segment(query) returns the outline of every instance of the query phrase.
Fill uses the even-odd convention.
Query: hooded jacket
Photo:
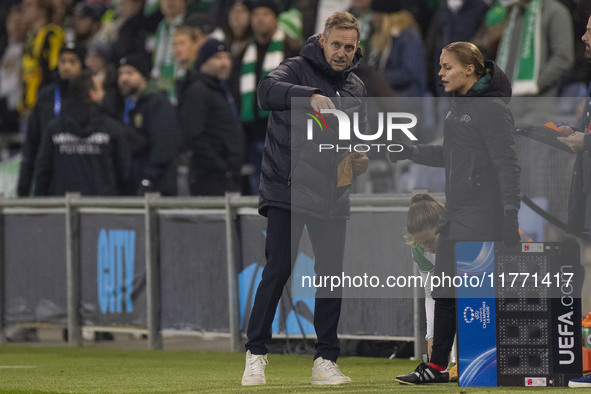
[[[38,157],[35,181],[35,195],[62,195],[70,191],[76,191],[84,195],[117,195],[121,194],[128,179],[130,167],[130,155],[122,125],[104,113],[93,103],[78,103],[72,102],[65,108],[64,113],[50,121],[42,136]]]
[[[362,59],[361,51],[358,49],[351,64],[345,71],[339,72],[332,69],[325,59],[324,52],[319,43],[319,35],[309,37],[302,48],[299,56],[287,59],[261,81],[257,90],[258,100],[264,110],[272,111],[267,127],[267,136],[264,147],[259,195],[259,212],[265,217],[269,206],[279,207],[326,220],[348,218],[350,214],[349,195],[349,187],[336,188],[338,163],[350,152],[333,150],[319,152],[319,144],[326,143],[338,144],[336,120],[331,116],[325,116],[329,126],[325,132],[316,132],[312,140],[306,139],[306,108],[292,108],[291,98],[309,98],[316,93],[332,98],[335,107],[349,114],[359,111],[360,130],[365,129],[365,107],[360,98],[366,96],[365,87],[360,79],[352,73]]]
[[[443,146],[417,145],[413,150],[413,160],[417,163],[446,169],[446,210],[439,228],[450,239],[456,241],[492,241],[501,240],[501,228],[505,210],[519,208],[520,196],[520,168],[518,164],[514,139],[514,120],[511,112],[507,105],[511,95],[511,86],[505,74],[492,62],[486,62],[487,74],[474,84],[472,88],[463,96],[456,95],[451,100],[451,104],[445,119]]]
[[[190,183],[202,176],[216,177],[220,175],[224,176],[228,172],[239,175],[244,155],[244,136],[238,113],[234,113],[231,103],[222,86],[222,82],[215,78],[191,70],[178,91],[179,102],[177,110],[184,139],[191,153],[190,168]]]
[[[69,96],[69,80],[64,80],[56,76],[56,82],[44,87],[39,91],[37,101],[28,121],[26,137],[22,149],[22,162],[19,174],[17,189],[17,195],[23,197],[29,195],[34,175],[35,167],[43,130],[50,120],[59,115],[64,104],[67,100]]]

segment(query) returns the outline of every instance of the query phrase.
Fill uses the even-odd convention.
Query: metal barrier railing
[[[106,213],[135,213],[143,211],[145,224],[145,250],[148,346],[151,349],[163,349],[160,317],[160,290],[158,282],[158,214],[167,210],[190,209],[223,209],[225,213],[225,227],[227,252],[228,289],[229,299],[230,347],[232,351],[241,351],[240,315],[237,276],[238,263],[237,258],[238,244],[235,220],[241,208],[256,208],[258,204],[258,197],[230,193],[222,197],[163,197],[158,193],[148,193],[143,197],[92,197],[82,196],[78,193],[69,193],[62,197],[26,198],[0,198],[0,278],[4,278],[0,283],[0,344],[6,343],[5,328],[5,271],[4,266],[5,256],[4,217],[8,215],[44,213],[48,211],[65,213],[66,222],[67,310],[68,342],[69,346],[82,346],[81,324],[79,311],[80,291],[80,264],[79,243],[80,237],[79,214],[89,209],[100,209]],[[408,207],[412,193],[391,195],[351,195],[352,211],[379,211],[385,208]],[[416,299],[414,303],[415,325],[415,348],[420,340],[418,332],[418,304]],[[433,194],[436,199],[444,201],[444,194]],[[415,288],[415,298],[419,297],[418,292]]]

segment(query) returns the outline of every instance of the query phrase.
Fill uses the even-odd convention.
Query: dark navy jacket
[[[309,108],[309,98],[316,93],[332,98],[336,108],[348,113],[359,112],[360,130],[365,130],[365,106],[360,98],[366,95],[365,87],[359,78],[351,72],[358,66],[362,56],[358,50],[350,67],[342,72],[334,71],[325,60],[323,51],[318,42],[318,36],[312,36],[306,41],[299,56],[287,59],[261,81],[257,90],[258,99],[262,109],[272,111],[268,122],[261,174],[259,212],[265,216],[269,206],[288,209],[325,220],[348,218],[350,214],[349,195],[349,187],[337,188],[337,169],[339,162],[350,152],[342,151],[319,151],[319,143],[344,143],[337,140],[338,127],[333,116],[324,116],[328,123],[328,131],[314,133],[314,140],[306,140],[306,108],[292,108],[291,98],[305,98]]]

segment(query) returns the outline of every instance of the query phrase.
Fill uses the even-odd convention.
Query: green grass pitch
[[[352,378],[354,384],[337,387],[314,387],[310,385],[312,356],[269,355],[269,364],[266,369],[267,386],[241,387],[240,383],[244,365],[244,354],[220,352],[125,350],[94,348],[38,347],[17,345],[0,346],[0,392],[17,393],[53,392],[60,393],[213,393],[246,392],[289,393],[301,392],[310,393],[344,392],[351,393],[367,392],[372,393],[388,392],[411,393],[415,392],[460,393],[544,392],[559,393],[574,392],[571,388],[462,388],[453,383],[421,386],[403,386],[394,382],[394,376],[414,370],[418,361],[353,357],[341,358],[338,362],[343,372]]]

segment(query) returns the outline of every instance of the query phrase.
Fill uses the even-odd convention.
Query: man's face
[[[127,19],[139,13],[142,8],[142,2],[138,0],[121,0],[118,7],[118,14],[122,16],[123,18]]]
[[[25,23],[29,26],[36,20],[42,16],[42,12],[41,8],[37,5],[37,0],[23,0],[21,7],[23,14],[23,18]]]
[[[73,18],[73,30],[75,34],[77,39],[83,41],[91,37],[97,29],[97,23],[90,17],[79,15],[75,15]]]
[[[186,0],[161,0],[160,9],[165,18],[173,18],[185,11],[186,5]]]
[[[356,52],[359,38],[356,30],[352,29],[340,29],[334,28],[330,30],[328,35],[322,34],[319,41],[320,45],[323,49],[326,62],[330,65],[333,70],[338,71],[342,71],[351,65]]]
[[[134,66],[124,65],[119,68],[118,73],[118,84],[121,94],[125,97],[136,95],[140,93],[145,87],[146,80],[141,74]]]
[[[79,74],[82,68],[82,64],[78,56],[70,52],[65,52],[60,54],[58,64],[58,71],[59,77],[63,80],[68,80]]]
[[[89,96],[92,101],[99,105],[102,103],[105,93],[102,82],[96,75],[92,77],[94,88],[89,91]]]
[[[91,71],[95,74],[105,69],[105,62],[103,58],[93,53],[89,53],[85,58],[85,66]]]
[[[196,57],[198,49],[198,45],[196,41],[192,40],[187,34],[175,34],[172,40],[172,49],[174,58],[181,64],[190,63],[194,61]]]
[[[277,17],[272,10],[266,7],[257,7],[252,11],[251,16],[251,26],[254,33],[264,35],[270,35],[274,34],[276,30],[278,25],[278,21]]]
[[[6,29],[8,37],[15,42],[24,42],[26,38],[26,26],[21,12],[11,12],[8,16],[6,22]]]
[[[581,38],[583,42],[585,45],[585,58],[587,59],[591,59],[591,17],[589,17],[585,33]]]
[[[232,68],[232,61],[230,52],[219,52],[209,58],[206,62],[201,65],[200,70],[201,73],[214,77],[220,80],[226,80],[229,78]]]

